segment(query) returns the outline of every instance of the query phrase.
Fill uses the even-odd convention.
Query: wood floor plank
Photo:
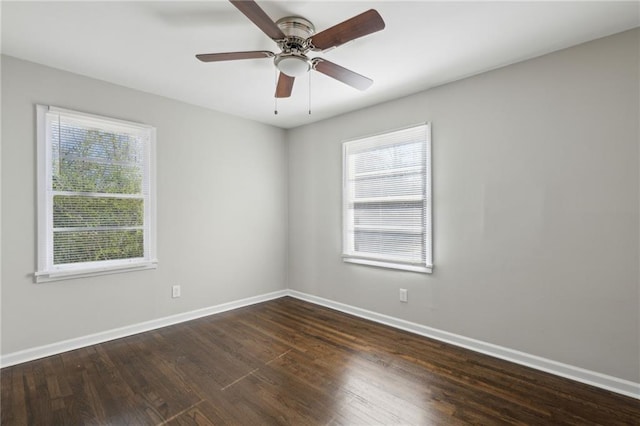
[[[194,407],[179,415],[174,418],[170,421],[166,423],[167,425],[178,426],[213,426],[219,423],[212,420],[207,413],[203,412],[200,407]]]
[[[286,297],[2,369],[0,373],[1,425],[218,425],[222,424],[329,425],[380,424],[457,425],[640,425],[640,401],[624,396],[395,329],[292,298]]]
[[[185,379],[172,368],[173,357],[165,352],[156,352],[157,346],[154,331],[149,336],[143,343],[137,340],[127,339],[128,344],[117,351],[113,350],[109,351],[101,346],[99,350],[108,360],[110,367],[119,366],[121,380],[125,389],[133,393],[137,404],[143,407],[145,412],[156,421],[163,421],[192,406],[202,400],[191,389]]]
[[[20,365],[9,369],[2,369],[2,373],[0,379],[2,389],[0,402],[1,424],[5,425],[12,424],[20,425],[21,424],[28,424],[29,416],[26,396],[24,386],[24,366]]]

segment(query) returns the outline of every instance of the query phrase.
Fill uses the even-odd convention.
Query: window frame
[[[432,215],[433,201],[432,197],[431,122],[424,122],[400,128],[362,137],[342,141],[342,258],[343,262],[393,269],[423,273],[433,273],[433,236]],[[424,127],[425,168],[423,205],[424,221],[424,243],[423,247],[425,258],[424,262],[411,262],[395,259],[391,256],[359,255],[354,251],[350,252],[349,247],[354,245],[349,243],[350,233],[356,235],[351,231],[355,228],[354,219],[347,219],[354,209],[348,207],[352,204],[349,194],[348,148],[350,144],[361,143],[370,143],[382,147],[391,145],[391,142],[384,142],[385,138],[390,139],[396,134]]]
[[[156,219],[156,130],[153,126],[46,105],[36,105],[37,181],[37,269],[34,275],[35,282],[39,283],[131,271],[157,268],[156,247],[157,230]],[[52,159],[52,147],[49,122],[46,116],[50,113],[90,121],[98,128],[110,131],[132,131],[143,133],[147,141],[145,145],[145,162],[143,169],[148,187],[146,194],[143,189],[144,218],[143,231],[143,257],[135,258],[85,262],[57,265],[53,264],[53,197],[52,182],[53,178]]]

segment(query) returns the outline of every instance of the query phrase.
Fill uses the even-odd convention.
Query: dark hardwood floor
[[[252,425],[267,424],[316,425],[389,424],[450,425],[470,424],[585,425],[640,425],[640,401],[397,330],[291,298],[283,298],[256,305],[2,369],[1,374],[1,425],[195,425],[228,424]]]

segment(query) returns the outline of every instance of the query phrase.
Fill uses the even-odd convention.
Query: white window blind
[[[344,142],[343,147],[343,257],[344,261],[423,272],[432,272],[431,193],[430,124],[423,124],[417,126],[365,138]]]
[[[154,162],[155,128],[148,126],[40,105],[37,107],[38,119],[38,269],[36,276],[38,282],[124,270],[155,267],[155,237]]]

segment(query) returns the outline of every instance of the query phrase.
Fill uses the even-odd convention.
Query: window
[[[155,176],[154,165],[155,131],[153,127],[46,106],[37,105],[38,185],[38,269],[35,274],[37,282],[155,267]]]
[[[392,132],[345,142],[343,146],[343,261],[420,272],[432,272],[431,194],[430,125],[424,124]]]

